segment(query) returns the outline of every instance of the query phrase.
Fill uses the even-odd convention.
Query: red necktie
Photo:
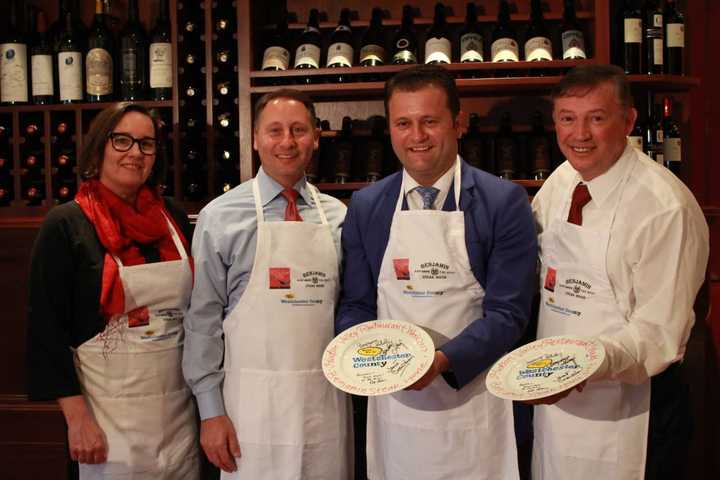
[[[572,201],[567,220],[570,223],[578,225],[582,225],[582,208],[592,199],[586,184],[579,183],[575,188],[572,197]]]
[[[285,212],[285,221],[302,221],[302,218],[299,213],[297,207],[296,200],[299,194],[296,190],[292,189],[285,189],[280,193],[287,199],[287,204]]]

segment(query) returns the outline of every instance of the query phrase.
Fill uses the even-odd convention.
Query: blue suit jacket
[[[448,358],[459,388],[466,385],[515,345],[522,334],[527,323],[536,279],[537,241],[532,214],[525,189],[470,166],[463,161],[461,168],[461,181],[460,206],[464,213],[465,223],[465,240],[473,273],[486,292],[483,302],[484,316],[474,321],[459,334],[440,348]],[[336,319],[336,331],[340,332],[356,324],[377,318],[377,285],[380,268],[387,244],[397,199],[401,188],[402,173],[398,172],[354,194],[347,213],[342,233],[343,263],[343,291]],[[455,210],[454,186],[452,186],[443,207],[445,211]]]

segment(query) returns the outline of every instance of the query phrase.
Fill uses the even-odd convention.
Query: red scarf
[[[162,261],[177,260],[181,258],[174,244],[166,218],[170,220],[186,251],[189,252],[187,241],[171,215],[167,213],[162,200],[155,190],[145,185],[139,190],[134,208],[127,203],[97,180],[89,180],[82,183],[75,199],[88,219],[93,225],[101,243],[106,250],[103,271],[100,304],[101,312],[108,322],[113,315],[125,313],[125,302],[123,286],[119,274],[119,268],[112,255],[117,256],[125,266],[145,264],[145,260],[136,244],[150,244],[158,250]],[[188,256],[189,264],[193,267],[192,258]]]

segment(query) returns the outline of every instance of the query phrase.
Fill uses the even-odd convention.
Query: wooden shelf
[[[628,77],[633,87],[645,87],[665,91],[687,91],[692,88],[697,87],[701,84],[701,80],[696,77],[673,75],[629,75]]]
[[[346,183],[319,183],[314,185],[321,191],[327,192],[334,191],[355,191],[371,185],[371,183],[365,182],[350,182]],[[523,179],[521,180],[513,180],[513,182],[526,188],[537,188],[541,187],[545,180],[531,180]]]
[[[63,111],[92,110],[101,110],[112,105],[119,103],[119,101],[113,101],[111,102],[83,103],[63,104],[32,105],[0,106],[0,113],[25,112]],[[174,103],[173,100],[157,101],[143,100],[145,101],[133,101],[132,103],[140,104],[148,108],[172,108]]]

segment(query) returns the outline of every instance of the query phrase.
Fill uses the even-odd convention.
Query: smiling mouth
[[[587,153],[595,149],[593,148],[595,147],[571,147],[572,150],[577,153]]]
[[[127,168],[132,170],[136,170],[140,171],[143,170],[144,166],[140,164],[123,164],[122,167]]]
[[[410,147],[409,150],[410,151],[414,153],[420,153],[429,151],[432,147],[430,146],[422,146],[420,147]]]

